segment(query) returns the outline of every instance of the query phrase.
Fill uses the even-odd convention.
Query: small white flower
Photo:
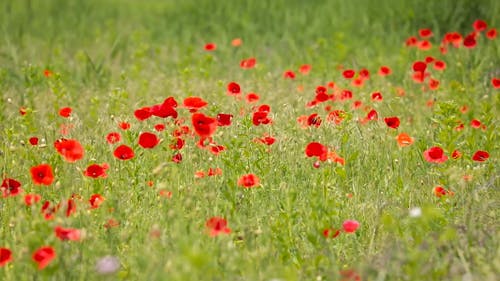
[[[420,207],[415,207],[409,210],[409,216],[414,218],[419,217],[422,215],[422,211]]]

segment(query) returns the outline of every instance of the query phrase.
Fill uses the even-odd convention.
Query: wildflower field
[[[0,9],[0,280],[416,280],[496,280],[500,276],[499,169],[500,2],[493,0],[467,1],[274,0],[270,1],[146,0],[67,1],[3,0]]]

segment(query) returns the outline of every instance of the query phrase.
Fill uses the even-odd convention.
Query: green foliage
[[[499,95],[489,81],[499,75],[500,56],[499,39],[490,41],[482,36],[476,49],[451,49],[445,57],[436,49],[446,31],[470,32],[473,20],[483,19],[492,27],[499,28],[500,5],[497,0],[397,1],[340,1],[313,0],[235,1],[115,0],[64,1],[6,0],[0,6],[0,175],[21,181],[24,194],[37,193],[53,204],[63,202],[54,220],[45,221],[39,211],[43,202],[27,208],[21,196],[0,198],[0,246],[12,249],[14,260],[0,269],[0,280],[338,280],[351,268],[366,280],[434,280],[494,280],[498,272],[498,185],[498,123]],[[233,115],[232,126],[218,128],[213,139],[227,149],[216,156],[196,146],[197,137],[186,136],[182,163],[172,163],[173,132],[179,126],[169,119],[135,120],[133,110],[159,103],[171,95],[179,102],[189,96],[200,96],[210,104],[202,111],[211,116],[225,112]],[[316,86],[334,81],[339,89],[352,88],[355,99],[378,111],[379,120],[362,123],[367,113],[364,108],[352,110],[352,100],[329,102],[333,109],[345,110],[340,125],[328,121],[323,105],[311,108],[304,107],[314,96]],[[425,91],[411,80],[411,64],[428,56],[446,61],[447,70],[431,73],[441,83],[436,91]],[[54,151],[53,142],[62,137],[80,140],[85,149],[85,159],[68,164]],[[307,143],[317,140],[345,159],[345,165],[324,161],[314,168],[314,160],[303,155]],[[418,34],[419,28],[432,28],[434,49],[425,52],[403,47],[407,37]],[[33,185],[28,169],[40,163],[51,163],[57,177],[51,186]],[[106,143],[106,134],[120,131],[123,143],[132,146],[137,156],[125,162],[112,157],[115,146]],[[43,245],[54,245],[58,257],[46,269],[38,271],[30,256],[34,250]],[[137,145],[138,135],[161,122],[167,128],[158,134],[161,144],[149,151]],[[362,88],[355,88],[343,78],[341,68],[369,69],[371,77]],[[262,98],[256,105],[226,95],[226,84],[236,80],[245,93],[256,92]],[[212,216],[226,217],[231,234],[214,237],[207,235],[205,223]],[[328,228],[340,229],[346,219],[356,219],[362,226],[354,233],[326,239],[321,233]],[[95,270],[98,259],[110,255],[120,260],[119,271],[104,277]],[[54,234],[55,225],[82,229],[82,241],[59,241]],[[272,125],[252,125],[253,106],[270,104]],[[450,160],[442,164],[427,163],[421,153],[432,146],[441,146]],[[108,178],[92,179],[82,175],[89,164],[109,163]],[[323,121],[320,127],[301,128],[296,118],[318,112]],[[239,177],[252,172],[260,178],[261,187],[245,189],[237,185]],[[78,212],[68,218],[63,214],[68,197],[75,195]],[[404,131],[415,139],[409,147],[398,147],[395,137]],[[106,199],[100,208],[90,210],[88,199],[97,192]],[[402,122],[398,130],[388,129],[382,118],[397,115]],[[222,175],[195,179],[195,173],[221,167]],[[256,57],[256,68],[243,71],[239,65],[242,58]],[[487,150],[491,157],[483,163],[470,160],[476,150]],[[454,196],[435,197],[433,188],[439,185],[454,192]],[[384,79],[376,74],[381,65],[389,65],[394,73]],[[267,134],[278,140],[269,147],[254,140]],[[74,113],[67,120],[58,115],[60,107],[71,106]],[[312,64],[311,74],[303,75],[297,72],[299,65]],[[381,102],[371,102],[370,94],[379,90],[385,99]],[[290,69],[297,73],[296,80],[283,79],[283,71]],[[190,126],[190,113],[180,106],[179,115]],[[208,53],[202,48],[208,42],[217,43],[217,50]],[[243,38],[243,43],[238,49],[229,45],[233,38]],[[118,122],[131,122],[131,130],[119,130]],[[472,119],[479,119],[485,128],[470,128]],[[28,139],[34,135],[41,140],[38,146],[29,145]],[[459,160],[450,157],[455,148],[464,154]],[[118,227],[105,228],[111,219],[119,223]],[[61,134],[61,127],[70,128],[68,134]],[[54,73],[49,77],[43,76],[46,69]],[[171,191],[171,199],[160,192]],[[455,129],[462,122],[465,130]]]

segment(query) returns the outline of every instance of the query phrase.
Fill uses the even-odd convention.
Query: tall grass
[[[467,35],[475,19],[483,19],[492,27],[499,27],[500,4],[495,1],[264,1],[33,1],[5,1],[0,8],[0,140],[1,176],[19,180],[25,193],[41,193],[43,200],[33,207],[26,207],[21,197],[0,198],[0,247],[10,247],[15,259],[0,269],[0,280],[238,280],[340,280],[351,269],[367,280],[494,280],[498,274],[498,127],[499,92],[491,87],[491,78],[499,76],[500,51],[498,39],[490,41],[482,37],[476,49],[453,49],[444,57],[436,47],[444,33],[454,30]],[[170,95],[180,102],[188,96],[198,96],[209,102],[204,114],[232,113],[233,125],[218,128],[214,140],[227,148],[217,156],[196,146],[196,137],[187,137],[181,164],[171,162],[174,152],[169,148],[176,123],[153,118],[139,123],[133,116],[135,109],[160,103]],[[360,124],[367,112],[351,109],[351,101],[331,103],[332,108],[346,110],[346,120],[337,126],[327,122],[324,107],[306,108],[317,86],[334,80],[340,88],[352,88],[349,81],[343,78],[341,68],[369,69],[372,77],[363,88],[353,88],[355,98],[377,110],[381,120]],[[431,56],[447,61],[447,71],[436,75],[441,83],[438,91],[424,91],[410,77],[412,62]],[[273,125],[254,126],[251,119],[252,105],[226,95],[226,84],[237,80],[245,93],[256,92],[262,97],[258,104],[270,104]],[[324,143],[345,158],[346,165],[322,162],[319,168],[303,153],[307,144],[313,141]],[[68,164],[54,151],[53,142],[62,137],[80,140],[86,150],[85,159]],[[122,133],[122,142],[133,147],[137,157],[128,161],[117,160],[104,136],[113,130]],[[404,47],[405,40],[422,28],[432,28],[434,49],[426,52]],[[28,170],[39,163],[51,163],[57,178],[51,186],[35,186]],[[425,162],[422,152],[438,144],[449,154],[458,148],[465,156],[439,165]],[[162,121],[168,129],[158,133],[163,142],[151,151],[137,145],[138,136]],[[53,245],[58,258],[39,272],[30,257],[34,250],[43,245]],[[205,221],[212,216],[226,217],[232,234],[211,238],[205,231]],[[357,219],[362,225],[356,233],[325,239],[321,231],[331,227],[339,228],[346,219]],[[119,272],[101,277],[94,268],[97,261],[108,254],[120,260]],[[81,242],[60,242],[52,230],[58,225],[84,230]],[[90,163],[109,163],[108,178],[95,180],[81,175]],[[41,202],[64,202],[53,220],[46,221],[40,216]],[[301,128],[296,118],[316,112],[324,119],[320,128]],[[283,79],[283,71],[311,63],[312,73],[292,80]],[[239,177],[252,172],[260,178],[261,186],[250,190],[237,186]],[[64,217],[65,200],[78,193],[76,215]],[[415,138],[414,145],[400,148],[394,138],[403,131]],[[221,167],[223,175],[198,179],[193,176],[198,171]],[[106,198],[100,208],[89,210],[88,198],[97,192]],[[402,121],[398,130],[388,129],[381,118],[397,115]],[[242,71],[238,63],[247,57],[257,57],[257,68]],[[478,149],[490,152],[490,159],[479,164],[470,157]],[[440,184],[456,194],[437,199],[432,189]],[[268,133],[278,140],[270,147],[252,141]],[[381,65],[389,65],[394,73],[385,79],[375,74]],[[71,119],[60,118],[58,110],[66,105],[74,108]],[[383,103],[372,102],[369,95],[378,90],[384,95]],[[470,128],[471,119],[478,119],[486,126],[485,130]],[[190,126],[190,113],[179,107],[179,116]],[[130,122],[133,128],[123,132],[117,125],[121,120]],[[202,50],[208,41],[218,44],[214,53]],[[237,48],[230,46],[231,39],[243,38],[243,45]],[[61,135],[61,124],[74,126],[68,135]],[[36,135],[42,144],[32,147],[27,140]],[[120,222],[118,227],[104,228],[110,218]],[[458,120],[466,124],[463,131],[454,130]],[[160,190],[173,192],[169,199],[159,195]],[[43,77],[45,68],[54,71],[53,77]],[[421,210],[421,216],[410,215],[410,210]],[[405,89],[405,96],[397,96],[397,88]],[[467,104],[469,111],[463,114],[458,109]],[[27,115],[18,114],[21,107],[27,108]]]

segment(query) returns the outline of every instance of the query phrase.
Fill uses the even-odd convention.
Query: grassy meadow
[[[223,1],[193,0],[105,0],[71,1],[3,0],[0,6],[0,280],[378,280],[496,280],[500,276],[499,179],[500,43],[500,2],[493,0],[468,1],[324,0]]]

